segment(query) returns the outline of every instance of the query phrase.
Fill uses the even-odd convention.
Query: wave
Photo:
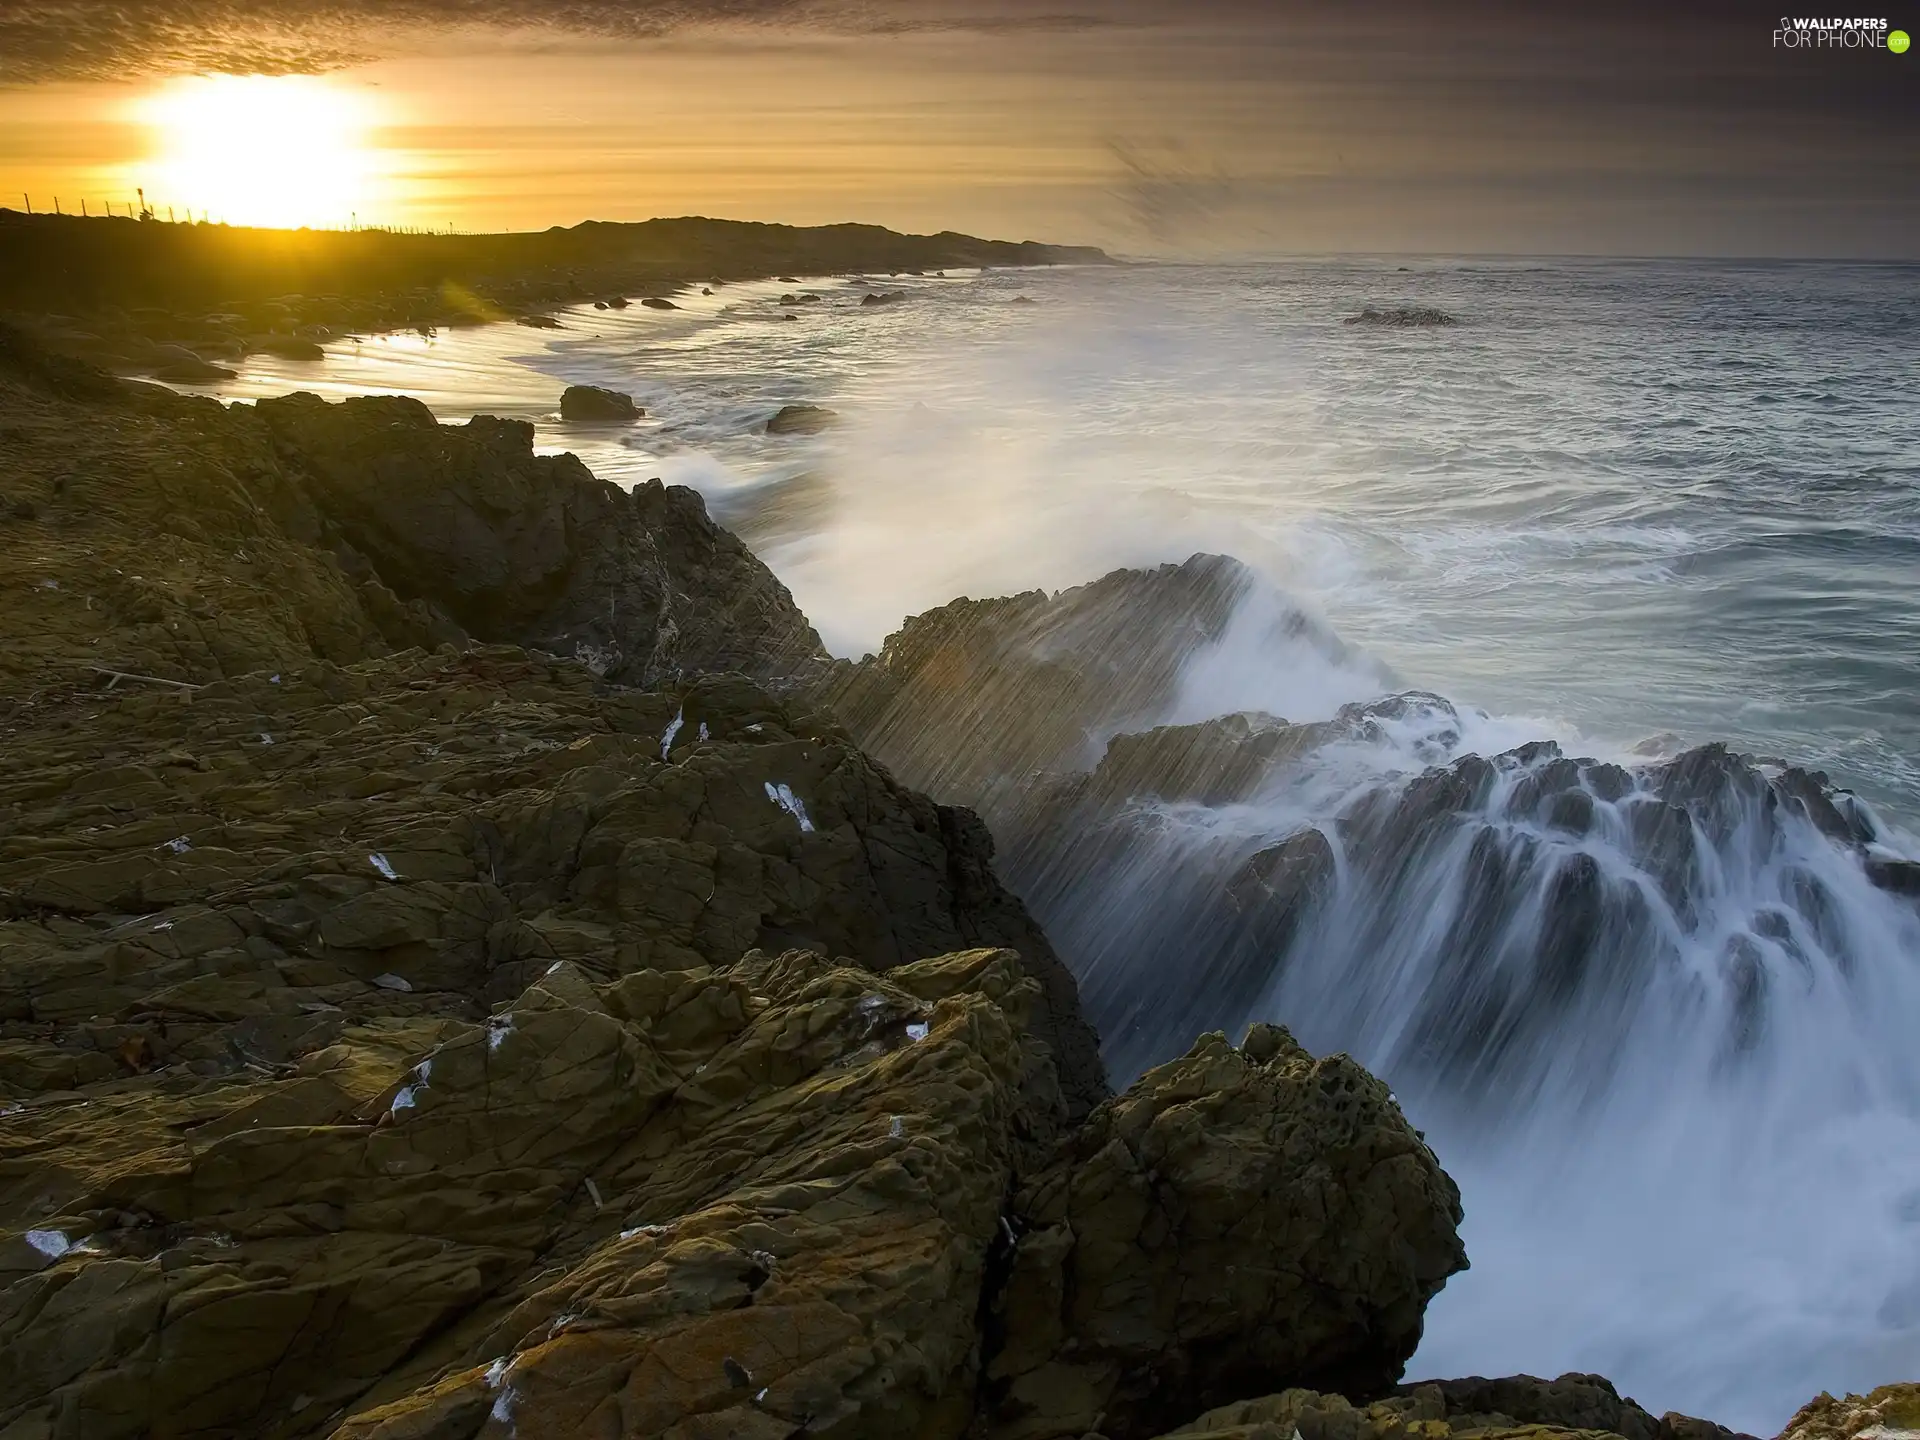
[[[1116,1081],[1181,1052],[1198,1032],[1281,1022],[1314,1051],[1347,1051],[1387,1080],[1463,1186],[1473,1265],[1435,1303],[1416,1372],[1604,1372],[1647,1401],[1770,1433],[1808,1392],[1869,1385],[1910,1367],[1920,1345],[1920,1058],[1908,1032],[1920,1006],[1920,851],[1867,803],[1814,772],[1714,745],[1590,746],[1536,718],[1493,715],[1412,690],[1242,566],[1199,556],[1182,566],[1119,574],[1062,595],[956,605],[917,619],[887,643],[861,726],[904,777],[982,806],[1003,841],[1003,868],[1075,971]]]

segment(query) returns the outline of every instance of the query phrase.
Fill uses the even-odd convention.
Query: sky
[[[487,230],[688,213],[815,224],[846,220],[1105,246],[1119,254],[1198,258],[1344,252],[1920,257],[1920,49],[1780,44],[1778,4],[1327,0],[879,0],[865,5],[776,0],[0,0],[0,204],[120,209],[143,188],[156,208],[249,224],[391,224]],[[1920,35],[1917,0],[1884,16]]]

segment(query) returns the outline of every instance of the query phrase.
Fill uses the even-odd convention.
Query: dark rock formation
[[[572,456],[535,457],[529,423],[478,417],[463,427],[442,427],[417,400],[371,398],[330,404],[299,394],[256,406],[286,465],[345,541],[402,600],[422,599],[477,639],[512,642],[582,658],[608,677],[639,685],[694,671],[739,670],[769,679],[794,676],[820,657],[819,642],[785,591],[737,539],[712,524],[693,491],[647,481],[629,493],[597,480]]]
[[[1203,1036],[1185,1058],[1149,1072],[1064,1141],[1054,1163],[1026,1180],[1013,1204],[1020,1226],[1005,1287],[994,1304],[1001,1332],[985,1363],[997,1437],[1014,1440],[1078,1437],[1096,1428],[1114,1440],[1149,1436],[1202,1408],[1288,1383],[1371,1394],[1392,1385],[1418,1342],[1425,1303],[1467,1260],[1455,1233],[1461,1214],[1458,1193],[1381,1084],[1343,1056],[1314,1060],[1279,1029],[1257,1025],[1239,1051],[1218,1035]],[[1277,1268],[1260,1257],[1290,1258]]]
[[[169,360],[153,368],[150,372],[155,379],[171,384],[208,384],[237,378],[237,371],[194,357]]]
[[[1192,1440],[1370,1440],[1449,1440],[1455,1436],[1486,1440],[1548,1440],[1613,1437],[1623,1440],[1750,1440],[1713,1423],[1669,1412],[1658,1421],[1630,1400],[1622,1400],[1603,1377],[1571,1374],[1549,1382],[1526,1376],[1429,1382],[1407,1386],[1371,1404],[1354,1404],[1343,1397],[1298,1389],[1218,1408],[1168,1434]]]
[[[565,388],[560,403],[560,413],[563,419],[577,422],[630,423],[643,416],[645,411],[635,404],[630,394],[596,386],[572,385]]]
[[[830,428],[838,422],[838,413],[827,408],[810,404],[790,404],[781,407],[768,421],[765,428],[767,433],[777,435],[818,433]]]
[[[1409,306],[1378,309],[1368,307],[1358,314],[1346,318],[1343,324],[1392,328],[1427,328],[1453,326],[1459,323],[1457,318],[1438,308]]]
[[[922,786],[980,809],[995,825],[1025,797],[1035,773],[1078,771],[1096,760],[1101,737],[1153,712],[1174,696],[1182,669],[1194,653],[1223,636],[1237,606],[1254,581],[1250,571],[1226,557],[1201,555],[1151,571],[1116,571],[1102,579],[1052,596],[1040,590],[990,601],[961,599],[908,620],[874,658],[837,670],[827,700],[878,757]]]
[[[890,292],[867,292],[860,303],[864,307],[870,307],[894,304],[907,298],[907,292],[899,291]]]
[[[642,299],[641,304],[648,308],[659,310],[676,310],[680,308],[677,304],[663,297],[649,296]]]
[[[247,347],[253,351],[292,361],[317,362],[325,359],[325,352],[321,345],[310,339],[282,336],[255,337]]]
[[[517,323],[529,328],[554,330],[564,328],[561,322],[553,316],[542,314],[530,314],[519,317]]]

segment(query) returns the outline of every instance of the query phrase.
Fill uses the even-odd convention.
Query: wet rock
[[[1369,307],[1343,321],[1346,325],[1392,328],[1430,328],[1454,326],[1459,323],[1458,319],[1445,311],[1432,307],[1405,306],[1401,307],[1377,308]]]
[[[891,292],[869,292],[864,295],[860,303],[864,307],[873,307],[894,304],[906,299],[908,293],[899,291]]]
[[[781,407],[766,423],[766,433],[774,435],[801,434],[815,434],[830,428],[839,421],[838,413],[824,407],[808,404],[790,404]]]
[[[597,386],[571,385],[563,393],[560,403],[560,412],[563,419],[576,422],[629,423],[643,416],[645,411],[634,403],[631,395]]]
[[[980,810],[999,825],[1026,801],[1034,774],[1089,769],[1099,756],[1095,736],[1122,730],[1169,701],[1192,654],[1219,640],[1254,581],[1251,572],[1226,557],[1201,555],[1151,571],[1122,570],[1054,596],[1038,591],[991,600],[962,599],[908,620],[875,657],[837,668],[821,695],[878,758],[914,783]]]
[[[643,298],[640,302],[644,307],[657,310],[677,310],[682,307],[669,300],[659,296],[650,296]]]
[[[1149,1072],[1064,1141],[1052,1165],[1027,1180],[1014,1201],[1018,1237],[994,1311],[1000,1330],[986,1362],[993,1436],[1008,1440],[1079,1436],[1096,1428],[1114,1440],[1151,1436],[1185,1416],[1289,1383],[1375,1394],[1394,1383],[1418,1340],[1423,1304],[1464,1263],[1458,1192],[1379,1083],[1343,1056],[1314,1060],[1279,1029],[1257,1025],[1237,1051],[1218,1034],[1201,1037],[1187,1057]],[[1291,1256],[1277,1268],[1260,1257]]]
[[[1909,898],[1920,899],[1920,863],[1900,859],[1870,858],[1865,862],[1866,877],[1876,886],[1891,893]]]
[[[325,352],[322,346],[313,340],[287,336],[267,336],[254,338],[248,345],[249,350],[287,360],[302,362],[317,362],[325,359]]]
[[[151,370],[153,378],[166,384],[210,384],[237,378],[237,371],[194,357],[167,361]]]

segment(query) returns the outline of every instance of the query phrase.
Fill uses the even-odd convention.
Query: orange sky
[[[691,213],[811,223],[845,220],[1106,245],[1133,253],[1192,254],[1347,250],[1910,255],[1920,234],[1920,161],[1911,142],[1920,69],[1884,54],[1804,57],[1771,52],[1761,20],[1701,32],[1486,21],[1426,31],[1391,10],[1327,9],[1279,20],[1266,8],[1222,4],[1209,11],[1132,9],[1117,23],[866,31],[826,26],[701,24],[654,37],[463,29],[416,33],[372,63],[245,86],[184,82],[161,65],[126,82],[26,77],[0,90],[0,204],[124,201],[142,184],[154,203],[264,223],[397,223],[487,229]]]

